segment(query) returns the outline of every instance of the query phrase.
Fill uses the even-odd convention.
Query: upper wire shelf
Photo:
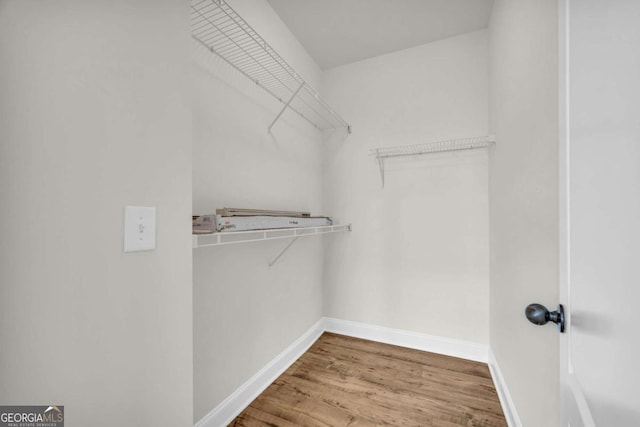
[[[296,113],[319,130],[330,130],[345,128],[350,133],[350,127],[319,95],[317,91],[295,72],[293,68],[239,15],[223,0],[191,0],[191,23],[192,37],[206,48],[224,60],[234,68],[257,84],[283,104],[283,108],[269,126],[269,131],[287,108]]]
[[[412,145],[397,146],[376,148],[370,150],[369,154],[376,157],[379,166],[382,183],[384,188],[385,174],[384,176],[385,159],[395,157],[419,155],[433,153],[455,151],[476,149],[489,147],[490,145],[495,144],[495,135],[484,136],[456,139],[445,140]]]

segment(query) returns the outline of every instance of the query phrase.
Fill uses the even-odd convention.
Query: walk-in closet
[[[620,427],[640,425],[638,398],[640,343],[637,337],[639,287],[640,147],[640,1],[629,0],[0,0],[0,427],[148,426],[153,427],[345,427],[349,426]]]

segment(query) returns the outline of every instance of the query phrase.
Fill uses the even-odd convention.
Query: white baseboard
[[[325,317],[321,319],[294,342],[199,421],[195,425],[195,427],[215,427],[226,426],[238,415],[261,393],[305,352],[320,336],[324,331],[405,347],[488,363],[490,353],[488,346],[478,343],[436,336],[356,322]],[[500,396],[501,404],[505,407],[502,396]],[[510,424],[510,426],[520,427],[520,424]],[[494,381],[498,390],[498,384],[494,375]]]
[[[522,423],[518,415],[513,401],[493,351],[489,347],[489,359],[488,363],[492,378],[506,419],[509,427],[522,427]]]
[[[467,341],[454,339],[397,329],[338,319],[324,317],[324,330],[326,331],[398,346],[420,350],[487,363],[488,359],[488,345]]]
[[[305,353],[308,349],[320,336],[324,332],[323,319],[322,318],[300,337],[237,389],[221,403],[196,423],[194,427],[215,427],[226,426],[238,415],[261,393],[301,356]]]

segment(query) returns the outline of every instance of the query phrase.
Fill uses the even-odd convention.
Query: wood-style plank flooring
[[[299,359],[240,414],[230,425],[251,427],[256,426],[284,427],[297,426],[404,426],[429,427],[480,426],[507,426],[488,368],[486,364],[329,333],[325,333]]]

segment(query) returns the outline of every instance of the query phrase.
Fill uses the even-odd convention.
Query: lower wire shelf
[[[343,225],[336,225],[313,227],[287,228],[283,229],[272,229],[243,231],[221,232],[209,234],[192,235],[192,247],[195,248],[233,244],[255,242],[267,240],[293,238],[338,232],[342,232],[351,231],[351,224],[345,224]]]

